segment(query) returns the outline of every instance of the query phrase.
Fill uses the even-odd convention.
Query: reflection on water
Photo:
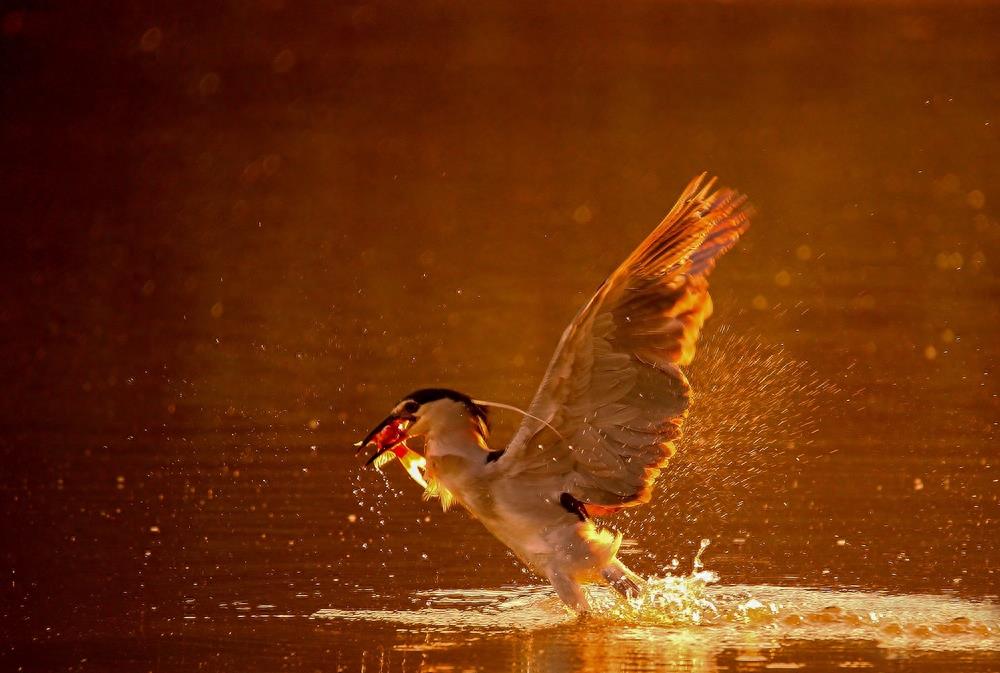
[[[737,585],[695,589],[696,595],[679,596],[692,590],[690,583],[679,583],[676,578],[651,578],[655,585],[643,606],[625,605],[604,587],[587,587],[597,607],[594,614],[580,619],[565,608],[548,586],[523,586],[497,589],[429,590],[414,594],[423,607],[397,610],[325,608],[313,613],[312,618],[421,627],[423,633],[446,633],[471,630],[532,631],[572,625],[611,640],[627,634],[645,633],[650,639],[702,644],[707,655],[751,643],[764,648],[779,648],[781,640],[865,640],[887,649],[952,651],[961,650],[1000,651],[1000,610],[993,604],[932,595],[893,595],[879,593],[755,585]]]
[[[548,586],[524,586],[495,589],[429,590],[414,593],[416,607],[392,610],[355,607],[350,609],[324,608],[312,614],[313,619],[351,623],[380,632],[390,626],[396,633],[383,644],[395,652],[439,653],[464,648],[478,634],[490,639],[502,634],[522,647],[520,658],[525,670],[578,670],[610,670],[624,665],[633,670],[724,671],[726,657],[747,664],[758,662],[769,668],[800,668],[816,658],[813,654],[798,662],[787,653],[796,647],[822,649],[830,643],[851,643],[839,667],[868,667],[872,662],[857,656],[859,642],[875,648],[883,656],[915,657],[930,653],[980,652],[1000,663],[1000,611],[994,604],[933,595],[891,595],[883,593],[759,585],[713,586],[718,578],[713,572],[698,569],[697,557],[694,571],[688,576],[651,577],[642,596],[627,603],[607,587],[587,587],[594,613],[580,618],[565,607]],[[424,640],[418,644],[403,636],[408,633],[420,633]],[[433,662],[423,661],[418,670],[437,670]],[[552,650],[571,656],[565,659],[551,656]]]
[[[1000,610],[995,604],[935,595],[892,595],[884,593],[760,585],[715,586],[719,576],[703,568],[700,558],[709,541],[703,540],[689,576],[650,577],[641,596],[627,602],[607,587],[587,586],[593,613],[580,618],[562,604],[549,586],[520,586],[495,589],[429,590],[414,592],[415,607],[389,610],[361,607],[320,609],[310,616],[314,619],[360,624],[360,628],[382,632],[389,626],[396,632],[383,643],[395,653],[421,652],[429,656],[464,648],[479,635],[490,639],[502,634],[518,644],[520,664],[526,670],[610,670],[626,665],[630,670],[726,671],[726,658],[745,664],[760,663],[769,669],[796,669],[815,661],[814,652],[797,662],[791,652],[811,646],[817,650],[832,643],[851,643],[838,667],[870,667],[872,662],[858,655],[860,642],[885,657],[914,657],[931,653],[980,652],[1000,663]],[[433,661],[423,660],[414,670],[439,670]],[[404,636],[409,633],[420,633],[423,641],[417,643]]]

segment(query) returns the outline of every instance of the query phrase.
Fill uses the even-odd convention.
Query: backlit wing
[[[563,490],[587,505],[597,515],[648,501],[656,476],[672,455],[689,402],[689,384],[679,366],[691,362],[700,328],[713,309],[706,280],[718,257],[733,246],[749,225],[749,211],[742,196],[728,189],[711,190],[714,182],[703,175],[691,182],[664,220],[606,281],[566,329],[528,412],[554,426],[558,434],[535,419],[526,418],[511,441],[503,460],[512,474],[547,475],[559,477]]]

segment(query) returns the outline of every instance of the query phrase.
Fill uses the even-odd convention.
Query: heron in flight
[[[486,406],[515,407],[478,400],[446,388],[421,389],[403,398],[357,446],[375,445],[369,463],[379,467],[396,458],[425,491],[425,497],[440,497],[444,510],[457,501],[530,568],[548,579],[565,605],[581,613],[590,610],[582,582],[605,582],[628,599],[640,596],[645,582],[616,558],[622,537],[597,526],[593,520],[649,501],[656,478],[673,454],[690,401],[690,387],[681,367],[691,363],[700,329],[712,310],[707,278],[719,257],[732,247],[750,223],[745,197],[727,188],[713,190],[714,181],[702,175],[691,182],[666,217],[605,281],[567,327],[520,426],[505,449],[490,450]],[[408,438],[424,436],[423,455],[407,446]]]

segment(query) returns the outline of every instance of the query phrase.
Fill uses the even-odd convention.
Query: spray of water
[[[622,629],[640,628],[645,637],[686,639],[710,652],[729,646],[775,642],[785,637],[800,640],[868,639],[884,647],[898,649],[1000,651],[1000,614],[995,606],[943,596],[920,595],[893,596],[875,592],[839,591],[762,585],[717,587],[718,575],[704,567],[702,556],[710,541],[703,538],[689,573],[649,577],[642,595],[628,602],[606,587],[587,587],[593,612],[587,616],[587,633],[598,640],[622,634]],[[315,619],[392,623],[418,627],[430,635],[436,628],[449,635],[457,628],[505,631],[544,631],[574,623],[579,617],[560,602],[549,585],[535,585],[481,589],[432,589],[416,593],[422,607],[407,609],[322,609],[310,615]]]
[[[737,334],[725,323],[705,335],[697,357],[687,373],[693,389],[691,409],[684,425],[684,435],[678,443],[678,451],[660,477],[651,506],[621,522],[627,537],[641,540],[646,548],[669,548],[680,521],[697,530],[706,521],[734,513],[751,494],[765,490],[772,492],[786,488],[794,479],[808,446],[817,430],[816,413],[824,399],[837,395],[836,387],[818,377],[806,363],[792,359],[780,345],[766,342],[757,337]],[[670,522],[667,526],[658,525],[658,521]]]

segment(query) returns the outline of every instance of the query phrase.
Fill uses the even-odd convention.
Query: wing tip
[[[698,253],[706,248],[706,242],[723,238],[731,243],[725,247],[720,246],[710,257],[715,257],[728,250],[748,227],[754,211],[745,195],[727,187],[716,188],[717,178],[705,171],[690,181],[664,219],[630,255],[616,273],[627,267],[685,270],[685,266],[698,268],[697,274],[705,272],[704,260],[698,260]]]

